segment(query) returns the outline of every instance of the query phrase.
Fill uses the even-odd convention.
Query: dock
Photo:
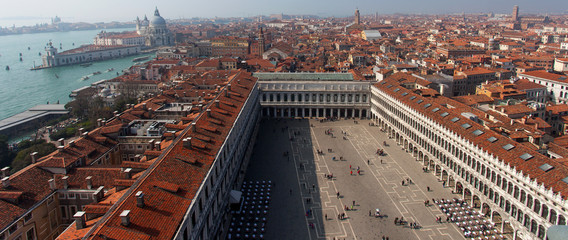
[[[0,120],[0,135],[5,135],[9,137],[14,135],[21,131],[25,131],[33,129],[39,126],[39,123],[62,116],[68,114],[64,104],[48,104],[44,105],[38,105],[27,110],[23,112],[2,120]]]

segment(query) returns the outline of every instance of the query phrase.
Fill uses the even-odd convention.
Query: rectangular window
[[[35,230],[36,229],[32,228],[26,232],[26,236],[27,240],[36,240]]]
[[[69,216],[73,216],[77,211],[77,207],[75,205],[71,205],[70,207],[69,205]]]
[[[68,217],[68,211],[66,206],[60,206],[60,209],[61,215],[63,219],[67,219]]]
[[[30,213],[25,216],[24,219],[24,223],[26,223],[30,220],[31,220],[33,216],[31,211]]]

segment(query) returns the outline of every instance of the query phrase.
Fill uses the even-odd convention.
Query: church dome
[[[151,20],[150,23],[150,24],[155,26],[158,25],[166,25],[166,23],[165,19],[161,17],[157,8],[156,9],[154,15]]]

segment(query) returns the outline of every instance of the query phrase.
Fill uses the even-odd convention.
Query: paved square
[[[343,120],[321,123],[317,120],[293,120],[276,119],[262,121],[254,152],[244,180],[271,180],[274,184],[266,228],[265,239],[379,239],[383,236],[387,236],[391,239],[464,239],[461,231],[452,223],[435,223],[435,217],[443,215],[437,206],[424,207],[424,200],[435,198],[449,198],[460,197],[451,193],[451,189],[443,188],[434,175],[422,172],[422,165],[376,127],[369,125],[370,120],[358,120],[358,125],[352,120]],[[414,229],[394,224],[394,219],[402,217],[409,222],[415,222],[422,228]],[[373,214],[378,207],[384,217],[376,218],[368,213]],[[384,148],[386,155],[379,157],[376,153],[377,148]],[[409,177],[414,184],[402,186],[401,182]],[[333,137],[325,133],[327,129],[332,129]],[[326,178],[325,174],[333,174],[333,179]],[[337,219],[340,214],[345,214],[345,218]],[[382,146],[383,141],[387,142],[389,146]],[[427,192],[426,187],[430,187],[431,191]],[[320,149],[324,154],[317,154]]]

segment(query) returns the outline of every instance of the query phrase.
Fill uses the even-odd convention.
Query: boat
[[[84,76],[80,79],[83,81],[90,79],[89,78],[89,76]]]
[[[114,68],[110,68],[105,71],[105,72],[109,72],[114,70]]]
[[[132,61],[134,62],[138,62],[142,61],[147,60],[151,57],[148,56],[143,56],[145,57],[138,57],[133,59]]]
[[[58,78],[59,78],[58,74],[55,74],[55,77]]]
[[[92,63],[88,62],[90,63],[85,63],[79,65],[83,67],[88,67],[92,65]]]
[[[98,75],[102,73],[99,71],[97,71],[92,74],[94,75]]]
[[[10,67],[8,66],[7,65],[5,69],[7,70],[10,70]]]

